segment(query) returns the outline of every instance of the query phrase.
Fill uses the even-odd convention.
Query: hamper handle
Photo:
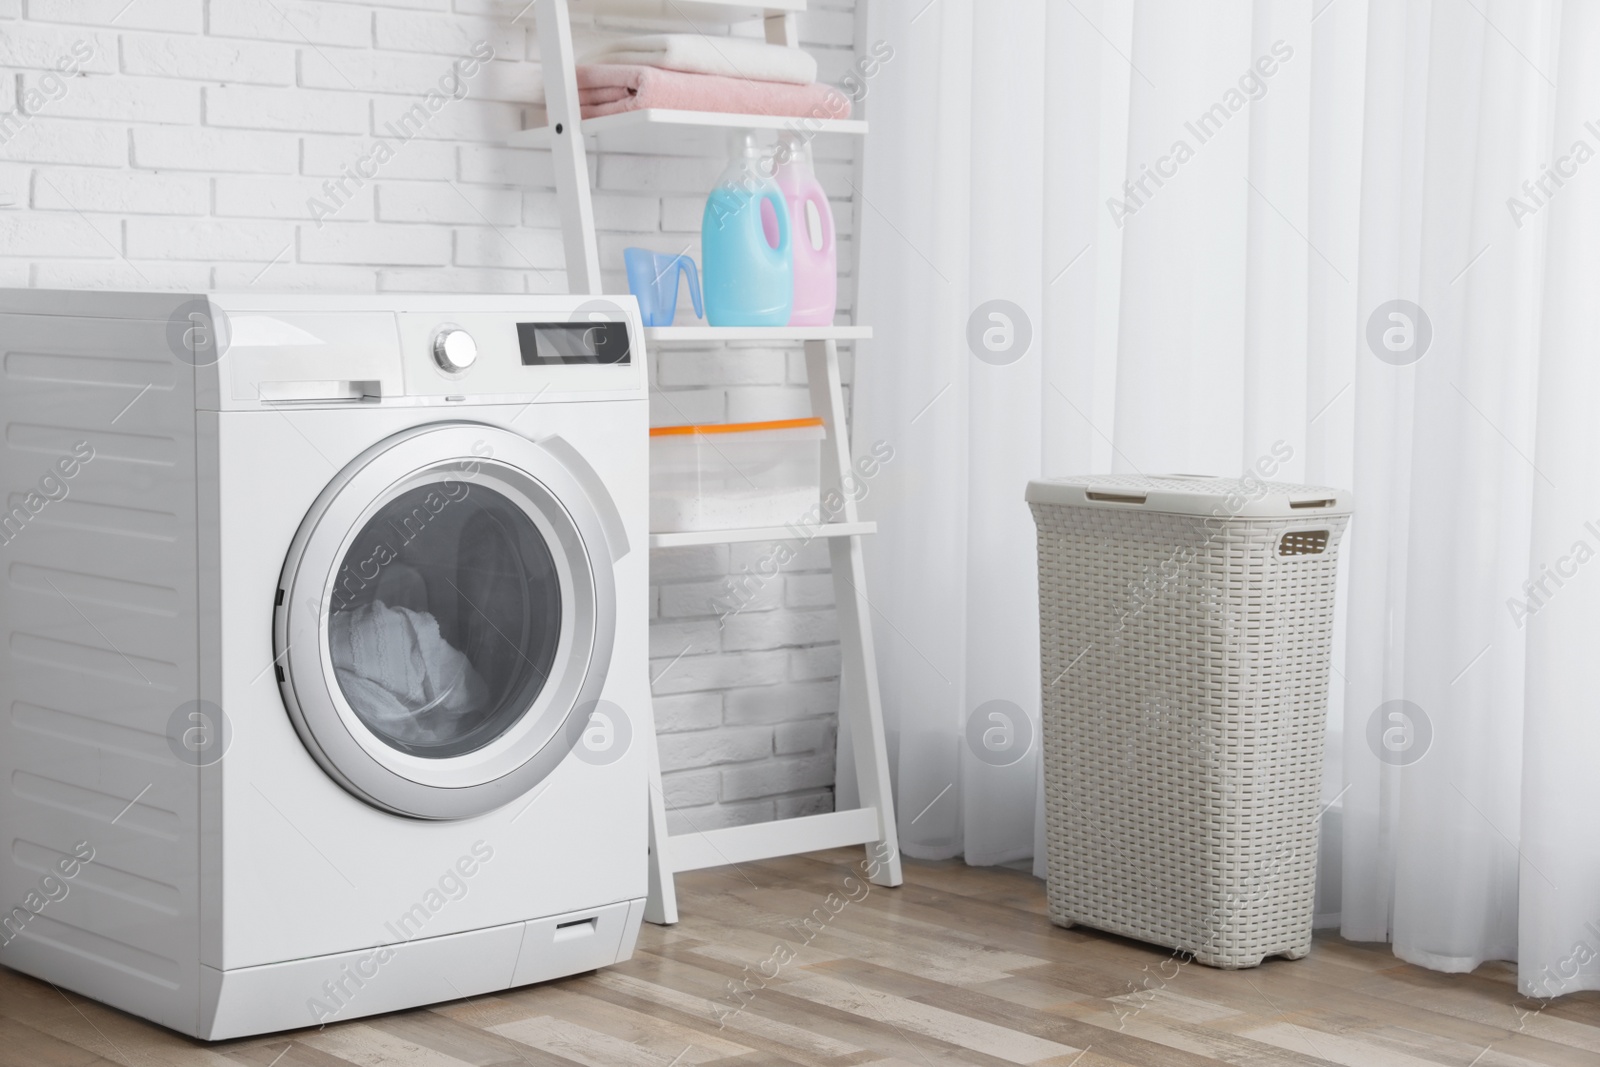
[[[1322,554],[1326,551],[1331,531],[1323,529],[1285,532],[1279,540],[1278,551],[1279,556],[1301,556]]]

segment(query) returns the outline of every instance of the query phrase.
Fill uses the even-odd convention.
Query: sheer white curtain
[[[1600,985],[1600,713],[1589,663],[1600,640],[1600,544],[1600,157],[1600,10],[1576,0],[1010,0],[1006,2],[871,3],[864,34],[895,49],[867,98],[872,129],[861,193],[861,315],[879,331],[856,362],[856,440],[895,446],[864,507],[881,525],[869,569],[904,851],[995,864],[1034,853],[1038,750],[1008,761],[967,740],[973,714],[1037,738],[1039,687],[1032,526],[1022,495],[1029,477],[1092,471],[1243,473],[1278,455],[1274,476],[1352,486],[1359,511],[1349,540],[1330,730],[1324,863],[1343,874],[1323,904],[1352,939],[1393,941],[1398,956],[1440,970],[1467,970],[1486,959],[1519,959],[1523,992],[1542,996]]]

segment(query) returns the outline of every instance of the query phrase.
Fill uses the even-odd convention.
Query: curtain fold
[[[1600,986],[1600,715],[1588,665],[1600,626],[1600,329],[1600,72],[1600,9],[1571,0],[1306,0],[1083,0],[982,6],[943,0],[933,5],[870,5],[867,34],[897,49],[869,98],[859,309],[879,333],[855,365],[856,440],[892,440],[897,455],[864,505],[883,531],[868,551],[903,846],[908,855],[1007,863],[1037,849],[1039,690],[1033,528],[1022,495],[1029,477],[1103,471],[1242,473],[1351,486],[1357,501],[1342,578],[1330,712],[1319,916],[1355,940],[1389,940],[1401,958],[1447,972],[1515,958],[1523,993],[1541,996]],[[984,740],[1009,736],[1032,746],[1006,755]],[[1001,344],[1025,326],[1026,347]]]
[[[1535,217],[1549,228],[1542,233],[1531,222],[1518,232],[1532,254],[1543,245],[1542,334],[1537,345],[1517,349],[1539,357],[1532,548],[1509,597],[1531,612],[1523,618],[1527,660],[1521,784],[1521,889],[1518,912],[1519,984],[1528,995],[1546,996],[1600,987],[1600,798],[1600,726],[1592,665],[1600,634],[1600,488],[1600,419],[1595,418],[1600,381],[1595,339],[1600,336],[1600,246],[1600,158],[1600,74],[1592,60],[1600,46],[1600,12],[1592,5],[1568,2],[1537,29],[1558,79],[1553,120],[1538,157],[1560,169],[1562,156],[1574,161],[1586,145],[1588,160]]]
[[[895,453],[871,485],[861,507],[875,514],[915,516],[912,539],[883,554],[884,542],[869,538],[869,590],[879,663],[902,849],[912,857],[962,856],[961,717],[967,683],[967,486],[969,414],[965,401],[970,359],[947,339],[964,336],[972,209],[970,173],[973,57],[970,37],[951,30],[973,22],[971,0],[942,0],[920,17],[870,4],[868,40],[893,48],[893,57],[869,85],[868,110],[879,114],[859,203],[858,233],[874,250],[862,259],[859,302],[894,309],[892,369],[873,365],[881,350],[858,346],[853,397],[854,441],[885,440]],[[914,544],[918,567],[893,566]]]

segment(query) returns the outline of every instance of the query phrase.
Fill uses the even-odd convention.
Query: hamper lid
[[[1026,498],[1031,503],[1210,516],[1221,518],[1286,518],[1303,516],[1348,515],[1353,511],[1353,497],[1348,490],[1247,478],[1228,478],[1192,475],[1105,475],[1029,481]]]

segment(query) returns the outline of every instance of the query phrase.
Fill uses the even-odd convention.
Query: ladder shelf
[[[672,155],[700,155],[726,151],[729,132],[748,130],[763,131],[774,134],[789,131],[823,134],[865,135],[868,123],[854,119],[806,119],[782,116],[655,109],[642,109],[580,120],[574,127],[559,120],[514,134],[507,143],[513,147],[548,148],[569,129],[575,128],[587,139],[592,139],[599,150]]]
[[[773,527],[661,533],[650,534],[650,548],[667,548],[724,544],[789,541],[870,535],[876,532],[876,522],[833,522],[811,527]]]
[[[763,0],[754,3],[743,0],[574,0],[575,13],[596,16],[618,16],[689,22],[692,26],[717,23],[725,25],[778,13],[800,13],[806,10],[806,0]]]
[[[842,491],[852,474],[838,344],[872,337],[870,327],[838,326],[761,328],[688,326],[645,329],[649,344],[749,342],[803,344],[813,412],[824,421],[821,492],[838,496],[843,505],[831,522],[818,525],[651,534],[651,548],[818,539],[829,545],[841,652],[839,720],[850,741],[840,758],[842,780],[854,780],[861,807],[756,824],[669,835],[656,739],[649,733],[650,815],[650,877],[645,919],[657,923],[677,922],[675,873],[858,844],[867,846],[869,879],[880,886],[900,885],[902,878],[865,573],[863,538],[876,532],[876,524],[860,519],[854,497]],[[535,0],[549,125],[515,136],[512,145],[551,147],[571,293],[598,296],[603,293],[587,156],[591,139],[599,151],[618,149],[675,154],[723,150],[729,129],[780,131],[801,126],[815,132],[863,135],[867,123],[853,120],[814,121],[763,116],[646,110],[588,120],[580,118],[568,0]],[[796,14],[805,8],[804,0],[781,0],[756,4],[705,0],[571,0],[574,8],[592,14],[675,12],[685,17],[711,11],[729,22],[742,17],[763,17],[767,41],[797,48]]]
[[[659,343],[670,342],[738,342],[753,341],[777,344],[810,341],[843,341],[872,339],[873,331],[869,326],[835,326],[819,327],[729,327],[693,326],[648,327],[644,330],[646,340]]]

